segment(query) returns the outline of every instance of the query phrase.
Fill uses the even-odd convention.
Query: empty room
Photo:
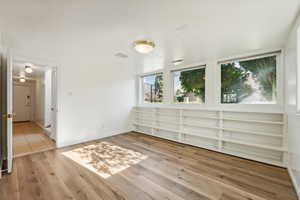
[[[0,0],[0,150],[0,200],[66,200],[259,200],[299,200],[300,194],[300,0],[188,0],[184,1],[176,0],[78,0],[74,1],[60,0]]]

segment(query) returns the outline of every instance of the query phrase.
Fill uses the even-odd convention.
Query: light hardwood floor
[[[65,199],[116,200],[153,200],[158,199],[183,200],[296,200],[296,195],[286,169],[281,168],[239,158],[203,149],[181,144],[137,133],[127,133],[95,141],[21,157],[14,159],[13,174],[4,176],[0,183],[0,200],[29,200],[38,199],[61,200]],[[104,178],[97,171],[93,171],[93,166],[102,173],[104,169],[112,171],[111,175]],[[94,158],[93,162],[80,163],[80,159],[70,158],[78,154],[84,159]],[[127,167],[114,171],[108,168],[123,165]],[[117,159],[122,159],[120,163]]]
[[[13,124],[13,147],[14,157],[17,157],[26,155],[42,151],[49,150],[55,148],[55,144],[53,140],[48,137],[43,129],[33,122],[19,122]]]

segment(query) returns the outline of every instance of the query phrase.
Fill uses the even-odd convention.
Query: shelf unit
[[[132,119],[133,130],[146,134],[182,143],[200,147],[219,152],[274,165],[284,167],[286,167],[287,153],[286,124],[286,116],[282,113],[247,112],[212,109],[200,109],[165,107],[147,107],[140,106],[132,108]]]

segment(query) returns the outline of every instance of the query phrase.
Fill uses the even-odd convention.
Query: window
[[[297,32],[297,48],[296,52],[297,58],[297,65],[296,63],[297,69],[296,67],[297,73],[297,81],[296,79],[297,83],[297,111],[299,114],[300,110],[300,27],[299,25]]]
[[[187,69],[179,71],[174,71],[172,72],[173,76],[173,95],[174,103],[186,103],[201,104],[205,103],[205,66],[195,68],[191,69]]]
[[[162,102],[163,100],[163,74],[162,73],[158,74],[150,75],[142,77],[143,89],[143,99],[144,103],[153,103]]]
[[[234,61],[222,64],[221,65],[221,103],[230,104],[276,104],[276,74],[277,56],[276,55],[272,56],[264,57],[260,58],[238,61]]]

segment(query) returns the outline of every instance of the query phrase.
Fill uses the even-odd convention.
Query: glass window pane
[[[189,70],[185,70],[173,72],[173,76],[174,102],[177,103],[186,103],[201,104],[205,103],[205,67],[194,69]]]
[[[143,91],[144,103],[149,103],[162,102],[163,100],[163,75],[161,74],[155,74],[157,75],[152,75],[143,77]]]
[[[268,57],[250,60],[235,62],[227,63],[221,65],[221,102],[229,104],[276,104],[276,55]]]

